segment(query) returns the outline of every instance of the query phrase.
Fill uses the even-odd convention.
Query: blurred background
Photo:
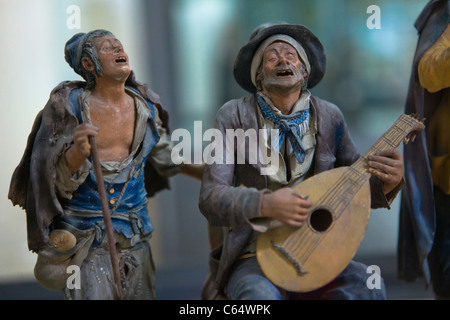
[[[0,299],[62,299],[62,294],[43,289],[34,279],[33,272],[36,256],[27,250],[25,211],[12,205],[7,197],[11,176],[22,156],[34,118],[47,102],[50,92],[60,81],[80,79],[65,62],[63,51],[65,42],[74,34],[100,28],[111,30],[123,44],[130,58],[130,63],[139,81],[147,83],[161,96],[162,103],[169,112],[171,129],[184,128],[193,133],[194,121],[202,121],[203,132],[211,126],[218,108],[227,101],[247,94],[234,81],[232,70],[236,54],[247,41],[254,28],[267,21],[278,20],[307,25],[323,43],[327,57],[327,71],[323,80],[312,90],[313,94],[337,104],[343,112],[354,140],[362,154],[395,122],[403,111],[417,36],[413,24],[428,0],[277,0],[14,0],[0,0],[2,10],[0,22],[0,98],[0,146],[1,150],[0,183]],[[171,190],[164,191],[150,200],[150,215],[156,230],[151,241],[157,270],[157,293],[159,299],[200,299],[200,291],[207,271],[208,241],[207,224],[197,207],[200,182],[186,177],[178,176],[171,179]],[[396,260],[399,208],[399,196],[390,210],[376,210],[372,213],[366,236],[355,258],[369,265],[378,265],[385,280],[389,299],[427,299],[433,296],[423,282],[409,283],[397,280]],[[373,4],[380,9],[380,20],[374,21],[373,11],[366,11]],[[379,29],[370,29],[370,22],[379,22]]]

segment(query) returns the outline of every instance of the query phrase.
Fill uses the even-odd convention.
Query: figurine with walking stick
[[[28,246],[31,251],[38,253],[35,275],[40,284],[49,289],[63,291],[65,299],[155,299],[153,261],[149,241],[153,228],[148,213],[147,198],[159,191],[169,187],[168,178],[179,173],[200,179],[203,170],[202,165],[174,164],[171,157],[172,144],[167,137],[169,133],[167,112],[162,107],[159,97],[144,84],[137,82],[129,63],[129,58],[121,43],[111,32],[104,30],[95,30],[90,32],[76,34],[65,44],[65,60],[85,81],[68,81],[60,83],[51,93],[49,101],[36,118],[22,159],[12,177],[9,196],[14,205],[19,205],[25,209],[27,216]],[[78,266],[80,274],[80,283],[76,286],[68,286],[68,266]]]

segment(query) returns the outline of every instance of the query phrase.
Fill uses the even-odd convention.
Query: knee
[[[280,293],[277,287],[266,278],[262,276],[250,276],[252,277],[242,278],[237,282],[227,286],[226,293],[229,299],[234,300],[281,300],[282,298]]]
[[[382,278],[379,270],[375,266],[371,268],[361,263],[352,261],[349,265],[338,277],[331,285],[331,290],[327,290],[325,293],[325,298],[335,299],[356,300],[386,300],[386,292],[384,279]]]

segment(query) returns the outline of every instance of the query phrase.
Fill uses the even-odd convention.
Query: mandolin
[[[259,234],[257,241],[257,259],[265,275],[276,285],[289,291],[298,292],[308,292],[324,286],[341,273],[354,257],[365,235],[370,215],[370,187],[369,180],[371,175],[367,169],[367,157],[388,149],[397,148],[403,140],[405,144],[414,139],[417,132],[426,128],[416,115],[407,115],[403,114],[381,138],[361,157],[351,166],[341,167],[323,172],[308,179],[295,186],[294,190],[301,194],[308,195],[313,204],[305,223],[299,228],[283,225]]]

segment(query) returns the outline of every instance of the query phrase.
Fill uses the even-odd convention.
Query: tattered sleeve
[[[239,122],[237,114],[236,101],[232,101],[222,107],[218,112],[215,123],[215,127],[222,137],[221,145],[223,154],[222,163],[214,163],[206,165],[204,173],[200,192],[199,205],[200,211],[207,219],[211,225],[220,226],[233,227],[245,225],[251,225],[254,229],[258,227],[253,224],[251,220],[260,217],[261,207],[261,198],[264,191],[243,186],[233,186],[235,168],[236,150],[236,145],[227,148],[226,141],[226,130],[240,128]]]
[[[159,142],[153,147],[150,153],[148,161],[152,164],[155,170],[163,177],[170,177],[175,175],[179,173],[181,169],[184,164],[183,159],[173,159],[172,154],[173,147],[173,143],[170,139],[168,135],[167,130],[163,125],[162,121],[159,116],[157,108],[155,108],[155,113],[154,117],[157,128],[160,138]]]

